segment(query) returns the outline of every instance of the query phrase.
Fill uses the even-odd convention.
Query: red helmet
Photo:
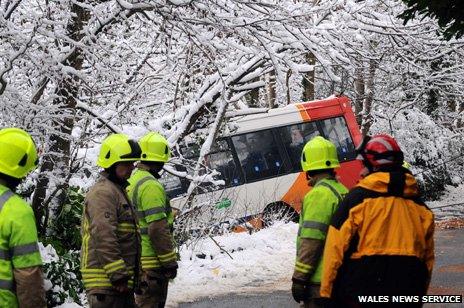
[[[371,137],[370,136],[366,136],[356,150],[358,155],[357,158],[358,160],[362,160],[365,165],[370,169],[374,168],[378,168],[386,166],[402,166],[404,156],[398,144],[394,138],[388,135],[384,134],[379,134]]]

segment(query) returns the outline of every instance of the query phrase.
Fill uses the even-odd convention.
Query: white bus
[[[198,207],[214,203],[215,213],[217,220],[235,218],[235,228],[239,228],[240,223],[248,222],[257,227],[262,227],[262,218],[268,214],[283,210],[296,220],[304,197],[310,188],[300,164],[301,151],[305,143],[315,136],[320,135],[332,141],[336,145],[341,166],[336,172],[342,182],[349,188],[357,182],[362,165],[356,160],[355,149],[362,137],[349,101],[348,97],[332,97],[326,99],[288,105],[281,108],[272,109],[264,113],[244,116],[234,119],[234,123],[237,128],[231,135],[217,139],[206,160],[209,169],[216,169],[220,174],[225,186],[215,187],[206,183],[195,196],[188,201],[186,194],[189,183],[186,179],[171,176],[164,180],[172,206],[184,210],[194,205]],[[185,158],[195,160],[198,156],[200,145],[191,145],[182,153]]]

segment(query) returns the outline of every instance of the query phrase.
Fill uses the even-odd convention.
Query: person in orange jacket
[[[323,256],[324,260],[320,296],[334,300],[336,306],[353,307],[361,307],[358,296],[373,295],[426,295],[434,263],[434,217],[432,212],[421,199],[416,180],[409,170],[403,167],[403,153],[395,139],[388,135],[381,134],[370,137],[366,137],[357,149],[358,159],[362,161],[368,173],[346,196],[335,213],[330,225]]]

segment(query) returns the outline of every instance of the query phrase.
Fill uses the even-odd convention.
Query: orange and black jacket
[[[420,200],[416,179],[404,169],[391,172],[374,172],[365,177],[348,193],[336,212],[330,225],[323,256],[324,261],[320,292],[322,297],[345,298],[360,295],[398,295],[425,294],[430,280],[434,261],[434,244],[433,240],[434,224],[433,212]]]

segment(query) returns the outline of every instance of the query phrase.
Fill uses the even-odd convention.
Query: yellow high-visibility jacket
[[[300,215],[299,228],[297,240],[297,253],[293,278],[305,282],[315,284],[320,284],[321,278],[323,260],[322,253],[330,222],[332,217],[343,197],[348,191],[346,187],[333,178],[324,178],[319,181],[306,195],[303,202],[303,206]]]
[[[162,185],[147,169],[143,164],[139,164],[138,168],[132,175],[129,180],[130,185],[127,188],[128,194],[137,211],[142,242],[142,250],[141,263],[143,271],[154,270],[164,267],[170,268],[177,267],[177,255],[174,247],[174,243],[172,231],[173,227],[173,216],[169,201]]]
[[[0,184],[0,307],[9,307],[28,306],[43,307],[46,305],[45,300],[45,291],[43,286],[42,273],[42,262],[38,246],[38,241],[34,215],[32,208],[21,198],[5,186]]]

